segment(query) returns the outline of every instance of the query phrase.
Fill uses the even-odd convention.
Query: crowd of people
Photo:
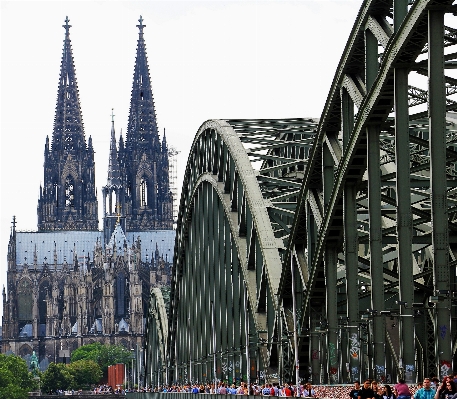
[[[447,376],[441,381],[437,378],[424,378],[423,382],[419,383],[415,389],[411,390],[410,386],[402,379],[392,387],[386,384],[382,385],[377,382],[369,379],[365,380],[361,387],[359,380],[355,382],[354,386],[349,395],[351,399],[439,399],[457,399],[457,374],[454,376]]]
[[[144,388],[128,390],[114,391],[106,386],[97,387],[93,392],[98,394],[105,393],[117,393],[123,394],[130,391],[151,392],[177,392],[197,394],[221,394],[267,396],[288,396],[309,398],[326,396],[323,390],[324,386],[313,387],[311,383],[303,383],[298,386],[291,384],[274,384],[268,383],[261,385],[254,383],[249,384],[244,381],[237,385],[221,382],[216,385],[212,383],[175,385]],[[370,379],[365,380],[362,385],[357,380],[349,394],[350,399],[457,399],[457,374],[453,376],[448,376],[441,381],[437,378],[426,378],[414,387],[408,384],[402,379],[395,385],[382,384]]]
[[[93,393],[96,394],[123,394],[126,392],[120,387],[122,386],[118,386],[114,388],[111,386],[104,384],[103,385],[95,386],[93,389]]]
[[[284,396],[307,397],[309,398],[316,397],[316,393],[310,382],[308,383],[300,384],[299,387],[287,383],[282,385],[276,384],[263,384],[261,385],[252,383],[248,385],[246,382],[242,382],[238,385],[221,382],[216,386],[212,383],[200,384],[193,384],[177,385],[163,386],[152,388],[143,388],[139,391],[146,392],[178,392],[198,394],[207,394],[211,393],[222,394],[245,395],[266,396]],[[295,393],[299,391],[299,395]]]

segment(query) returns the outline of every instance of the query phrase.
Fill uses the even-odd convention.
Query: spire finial
[[[147,26],[145,25],[143,25],[143,19],[141,15],[140,14],[140,19],[138,20],[140,23],[140,24],[136,26],[139,28],[140,32],[140,34],[143,34],[143,28]]]
[[[112,123],[114,123],[114,115],[115,117],[114,112],[114,108],[112,108],[112,112],[111,117],[112,119]]]
[[[66,34],[68,37],[69,33],[69,29],[71,26],[70,24],[69,26],[69,21],[70,21],[68,17],[69,16],[66,16],[65,23],[66,24],[61,26],[64,27],[66,30]]]

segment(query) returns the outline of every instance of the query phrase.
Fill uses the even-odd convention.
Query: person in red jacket
[[[283,389],[284,395],[285,396],[290,396],[288,397],[292,396],[292,392],[289,386],[289,384],[285,384],[284,391]]]

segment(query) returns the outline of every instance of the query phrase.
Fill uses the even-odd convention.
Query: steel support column
[[[328,375],[329,383],[332,384],[340,383],[339,378],[338,349],[338,327],[337,304],[337,270],[338,260],[336,247],[329,245],[327,245],[325,252],[325,263],[326,295],[326,306],[328,327],[327,338],[327,349]]]
[[[360,350],[360,338],[357,323],[359,322],[358,273],[358,254],[357,231],[356,196],[356,189],[355,184],[351,185],[347,184],[345,188],[344,199],[345,231],[345,249],[346,281],[347,312],[348,332],[348,347],[346,351],[349,353],[349,373],[351,382],[361,379],[360,370],[360,361],[361,357]]]
[[[318,324],[318,321],[312,317],[310,321],[310,325],[312,330],[311,339],[311,358],[312,376],[312,380],[311,380],[314,385],[321,384],[323,383],[321,376],[321,363],[323,358],[321,344],[321,334],[317,332],[314,332]]]
[[[444,10],[428,10],[428,37],[429,41],[428,52],[429,58],[428,71],[430,148],[431,190],[432,218],[433,230],[432,236],[433,248],[434,274],[436,294],[442,294],[441,301],[437,304],[436,331],[436,344],[439,363],[439,374],[443,377],[451,371],[451,360],[450,301],[449,297],[450,287],[449,250],[448,221],[446,171],[446,126],[445,122],[446,110],[446,99],[444,69]]]
[[[379,126],[373,125],[367,125],[367,131],[368,153],[367,152],[368,172],[368,207],[370,227],[370,263],[371,285],[371,298],[373,314],[373,346],[374,351],[373,366],[374,378],[378,380],[384,380],[385,376],[385,340],[384,317],[377,317],[376,312],[380,312],[384,307],[384,301],[383,272],[382,233],[381,198],[381,182],[379,166],[380,164],[380,140],[379,138],[380,130]],[[367,92],[370,91],[374,83],[379,69],[378,54],[378,42],[371,30],[365,29],[365,81]]]
[[[416,382],[415,351],[415,335],[413,313],[414,291],[412,245],[412,224],[411,201],[409,133],[408,94],[408,70],[404,68],[396,68],[394,72],[395,88],[395,140],[396,162],[396,182],[397,216],[398,258],[399,287],[400,311],[401,318],[400,323],[400,357],[403,362],[405,373],[405,379],[408,384]]]
[[[344,259],[346,270],[347,321],[349,326],[347,331],[348,339],[346,340],[348,347],[342,346],[342,349],[348,354],[349,368],[349,376],[351,382],[361,379],[360,370],[360,339],[357,324],[359,320],[358,274],[358,245],[357,222],[357,204],[356,202],[357,190],[354,182],[346,181],[344,192]],[[342,87],[341,92],[342,125],[343,141],[343,155],[347,147],[354,122],[354,104],[346,89]]]
[[[379,169],[380,161],[380,150],[379,127],[374,125],[368,125],[367,130],[368,152],[368,207],[370,227],[370,263],[371,285],[371,300],[373,320],[373,344],[374,354],[373,361],[374,377],[380,381],[385,379],[385,322],[384,317],[379,317],[380,313],[384,308],[383,262],[382,243],[382,235],[381,194],[381,174]]]
[[[337,253],[336,248],[332,245],[327,244],[325,251],[325,259],[326,299],[327,327],[328,327],[327,338],[327,367],[328,383],[334,384],[338,382],[339,377],[338,368],[338,358],[337,354],[338,348],[337,332],[338,327],[337,308],[337,293],[336,289],[337,283]],[[324,205],[327,206],[329,202],[333,187],[334,169],[334,162],[328,145],[324,143],[323,150],[323,171]]]
[[[407,13],[408,0],[394,0],[393,9],[394,13],[394,32],[397,32]]]

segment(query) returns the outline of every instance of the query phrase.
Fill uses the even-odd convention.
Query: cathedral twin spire
[[[127,134],[127,145],[131,148],[132,152],[137,154],[145,152],[149,155],[158,150],[159,142],[159,134],[156,119],[155,106],[152,92],[145,44],[143,30],[147,26],[143,24],[143,18],[140,16],[138,28],[139,28],[139,33],[131,96],[130,109]]]
[[[65,35],[59,82],[56,111],[54,125],[52,144],[54,150],[61,152],[75,154],[79,149],[85,148],[85,144],[84,130],[76,77],[70,37],[69,31],[71,26],[68,17],[66,17],[64,28],[65,28]]]
[[[125,146],[121,135],[118,152],[116,149],[113,122],[107,185],[103,188],[104,202],[104,218],[105,242],[109,241],[111,232],[115,230],[115,223],[120,222],[125,231],[164,230],[172,229],[172,196],[169,188],[168,163],[168,149],[166,143],[165,134],[162,143],[160,141],[150,77],[143,29],[147,26],[143,24],[143,19],[140,15],[138,28],[139,34],[133,79],[126,141]],[[117,184],[117,178],[119,172],[121,183],[121,189]]]
[[[40,195],[38,203],[38,231],[67,230],[98,230],[98,208],[96,196],[94,152],[92,145],[92,139],[86,144],[76,77],[69,31],[70,26],[68,16],[65,21],[65,35],[59,81],[53,133],[51,147],[46,137],[44,158],[44,185],[40,189]]]
[[[117,149],[114,126],[114,113],[112,117],[110,152],[107,185],[103,188],[104,228],[106,232],[105,236],[114,230],[114,218],[118,222],[122,219],[122,228],[126,231],[137,231],[167,229],[172,229],[172,196],[169,188],[168,165],[168,151],[165,136],[161,144],[156,118],[155,106],[152,91],[143,30],[145,26],[140,15],[138,28],[139,32],[126,140],[125,145],[121,135]],[[40,190],[40,197],[38,203],[38,231],[71,230],[98,230],[98,204],[96,196],[94,151],[91,136],[86,144],[69,30],[71,26],[67,17],[65,21],[65,36],[60,73],[54,126],[51,145],[47,137],[45,146],[44,183]]]

